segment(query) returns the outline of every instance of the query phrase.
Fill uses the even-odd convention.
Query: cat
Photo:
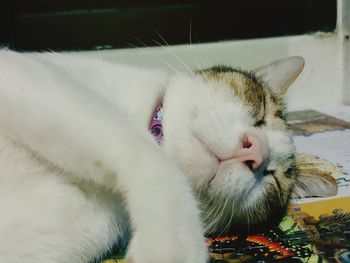
[[[251,71],[246,71],[224,66],[218,66],[190,73],[172,74],[160,71],[110,63],[73,54],[49,53],[19,53],[8,50],[0,50],[0,262],[14,263],[25,262],[90,262],[101,257],[116,244],[122,246],[128,243],[127,262],[140,263],[204,263],[208,259],[204,236],[224,234],[244,226],[251,226],[278,221],[284,213],[293,191],[307,192],[307,183],[298,188],[299,177],[295,159],[295,149],[289,128],[286,123],[283,96],[302,70],[305,61],[300,57],[292,57],[274,62]],[[163,103],[162,112],[163,139],[158,146],[149,129],[151,118],[159,101]],[[313,184],[319,181],[313,177]]]

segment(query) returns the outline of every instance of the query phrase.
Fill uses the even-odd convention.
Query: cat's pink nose
[[[267,156],[268,148],[264,139],[259,137],[257,134],[250,133],[246,133],[242,138],[241,142],[241,146],[238,150],[234,155],[232,159],[235,159],[240,161],[250,168],[252,171],[256,171],[261,167],[265,160]]]

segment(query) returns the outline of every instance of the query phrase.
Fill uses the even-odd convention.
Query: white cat
[[[276,62],[252,72],[247,72],[224,67],[216,67],[191,74],[176,75],[108,63],[95,59],[82,58],[75,55],[51,53],[18,53],[2,49],[0,58],[0,262],[12,263],[27,262],[88,262],[101,256],[118,242],[122,245],[132,236],[127,256],[130,263],[205,263],[208,256],[203,236],[234,230],[235,225],[253,225],[279,218],[284,212],[297,176],[292,139],[284,119],[284,109],[281,97],[303,68],[303,59],[294,57]],[[163,100],[162,119],[164,138],[159,147],[148,129],[152,115],[159,100]]]

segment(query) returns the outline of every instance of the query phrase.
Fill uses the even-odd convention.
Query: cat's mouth
[[[268,156],[268,149],[266,140],[261,136],[255,132],[248,131],[250,132],[244,132],[239,140],[241,141],[236,148],[228,155],[224,157],[216,154],[206,142],[198,136],[194,135],[195,138],[201,145],[210,156],[214,159],[218,166],[218,167],[222,164],[228,162],[236,163],[249,170],[253,174],[257,174],[262,172],[266,167]],[[215,179],[217,175],[217,170],[209,180],[209,184]]]
[[[253,164],[252,161],[247,161],[243,163],[238,160],[234,159],[234,158],[226,160],[221,160],[214,156],[216,155],[212,155],[217,161],[217,168],[208,181],[208,185],[210,186],[214,180],[223,175],[220,172],[220,166],[223,165],[227,165],[232,166],[239,167],[242,172],[239,174],[243,173],[246,175],[251,176],[258,179],[269,175],[273,175],[275,171],[270,169],[268,169],[268,160],[256,170],[253,168]],[[238,174],[237,174],[238,177],[240,175]]]
[[[238,166],[242,169],[244,169],[245,173],[249,172],[252,176],[255,175],[262,173],[263,173],[260,168],[259,171],[255,171],[253,168],[253,163],[250,161],[246,161],[246,163],[242,163],[234,158],[226,159],[222,160],[215,155],[215,154],[210,151],[208,151],[211,157],[215,160],[217,164],[217,168],[213,173],[211,177],[209,178],[208,182],[208,186],[210,186],[214,180],[222,176],[219,171],[220,169],[220,165],[231,165]]]
[[[216,171],[213,176],[209,179],[208,184],[209,186],[211,184],[214,179],[215,179],[217,175],[217,171]]]
[[[276,179],[275,172],[277,171],[268,169],[268,165],[264,165],[257,171],[253,171],[245,165],[235,160],[231,160],[229,161],[221,162],[218,166],[217,170],[212,175],[207,182],[207,189],[212,193],[220,195],[225,195],[234,189],[235,191],[236,201],[241,202],[238,200],[250,200],[252,196],[256,195],[258,193],[262,194],[269,186],[274,185],[278,189],[280,189],[280,181]]]

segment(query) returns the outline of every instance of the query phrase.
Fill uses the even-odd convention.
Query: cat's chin
[[[287,203],[282,203],[279,199],[279,195],[271,185],[270,178],[259,173],[254,173],[242,163],[233,160],[228,162],[222,162],[214,176],[209,180],[207,191],[201,199],[203,217],[206,227],[208,236],[226,235],[232,233],[252,231],[260,229],[278,223],[285,212]]]
[[[247,192],[243,191],[235,196],[227,196],[224,198],[221,196],[210,196],[208,200],[203,200],[202,204],[205,208],[203,212],[203,217],[207,236],[214,237],[241,233],[248,234],[278,224],[281,220],[286,211],[287,203],[283,204],[275,201],[279,198],[272,193],[267,196],[266,193],[261,192],[260,189],[265,188],[265,191],[269,190],[265,187],[260,186],[258,187],[254,187]]]

